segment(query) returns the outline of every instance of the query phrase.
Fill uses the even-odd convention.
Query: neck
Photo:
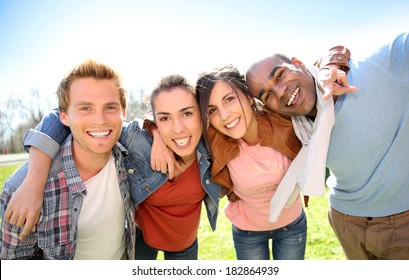
[[[258,127],[258,123],[256,114],[255,113],[252,119],[253,120],[249,125],[245,134],[242,138],[246,143],[247,145],[252,146],[257,145],[259,142]]]
[[[181,174],[182,174],[193,164],[196,159],[196,152],[189,156],[187,156],[182,158],[183,160],[183,162],[179,162],[179,164],[175,166],[174,176],[172,180],[173,181],[177,180]]]
[[[182,156],[183,163],[180,165],[183,166],[189,167],[193,162],[196,158],[196,149],[193,154],[183,157]]]
[[[313,83],[313,88],[315,96],[315,104],[311,111],[307,114],[307,117],[314,118],[316,117],[317,113],[317,101],[318,103],[317,96],[317,82],[314,76],[311,72],[307,70],[307,71],[310,75],[312,79]]]
[[[73,150],[73,158],[82,181],[85,181],[91,178],[100,172],[105,166],[110,158],[111,152],[102,154],[92,154],[80,152],[75,152],[75,149],[73,145],[74,152]]]
[[[317,107],[316,104],[313,108],[313,110],[309,113],[306,115],[310,118],[316,119],[315,118],[317,114]]]

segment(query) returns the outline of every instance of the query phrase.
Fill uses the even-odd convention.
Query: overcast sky
[[[132,90],[142,87],[149,89],[163,75],[175,72],[185,75],[194,82],[199,72],[231,62],[243,71],[255,60],[278,51],[298,58],[306,62],[312,62],[322,53],[334,44],[342,44],[350,48],[353,56],[357,56],[379,44],[409,29],[409,0],[388,1],[317,1],[274,0],[230,1],[186,1],[182,0],[166,1],[151,0],[145,1],[117,0],[113,1],[61,0],[0,0],[0,100],[14,94],[26,92],[31,88],[38,89],[41,94],[53,94],[59,81],[69,69],[86,58],[93,58],[110,64],[122,74],[127,89]]]

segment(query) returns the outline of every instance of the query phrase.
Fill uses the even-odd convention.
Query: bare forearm
[[[40,215],[43,201],[43,197],[45,186],[52,160],[52,159],[40,150],[33,147],[30,149],[28,173],[22,183],[12,197],[9,203],[4,216],[5,220],[11,224],[24,227],[19,236],[20,239],[25,238],[30,231],[34,231]]]
[[[32,186],[38,190],[44,191],[44,189],[47,179],[49,171],[51,166],[52,160],[49,156],[40,150],[31,146],[29,154],[29,160],[28,171],[26,179],[29,182],[33,182]]]

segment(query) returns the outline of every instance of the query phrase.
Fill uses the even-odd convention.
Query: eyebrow
[[[227,92],[223,95],[222,100],[224,100],[231,94],[238,94],[233,90],[235,89],[231,90],[233,91]],[[210,104],[209,103],[208,107],[213,107],[211,108],[216,107],[217,107],[217,106]]]
[[[180,108],[182,109],[178,110],[179,112],[183,112],[187,110],[195,108],[195,106],[187,106],[189,107]],[[160,115],[158,114],[165,115],[171,115],[171,113],[167,112],[157,112],[156,115]]]
[[[95,104],[91,101],[81,101],[76,104],[73,105],[76,106],[88,106],[93,105]],[[120,105],[120,102],[114,101],[106,103],[103,105],[105,106]]]
[[[258,95],[258,99],[261,100],[262,100],[262,97],[265,92],[265,89],[264,88],[260,90]]]
[[[275,74],[282,66],[275,66],[272,70],[268,76],[269,79],[273,78]],[[258,99],[261,100],[262,95],[265,93],[265,89],[264,88],[260,90],[258,95]]]

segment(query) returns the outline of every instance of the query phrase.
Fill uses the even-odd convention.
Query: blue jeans
[[[142,231],[137,228],[137,235],[135,255],[135,260],[156,260],[159,250],[148,245],[144,242]],[[164,260],[198,260],[198,243],[196,238],[193,244],[189,247],[181,251],[174,252],[164,251]]]
[[[305,254],[307,231],[307,219],[304,210],[303,210],[300,216],[291,223],[284,227],[268,231],[247,231],[239,229],[233,225],[232,230],[233,239],[236,252],[236,256],[238,260],[270,260],[269,244],[269,240],[272,239],[272,254],[274,260],[303,260]]]

